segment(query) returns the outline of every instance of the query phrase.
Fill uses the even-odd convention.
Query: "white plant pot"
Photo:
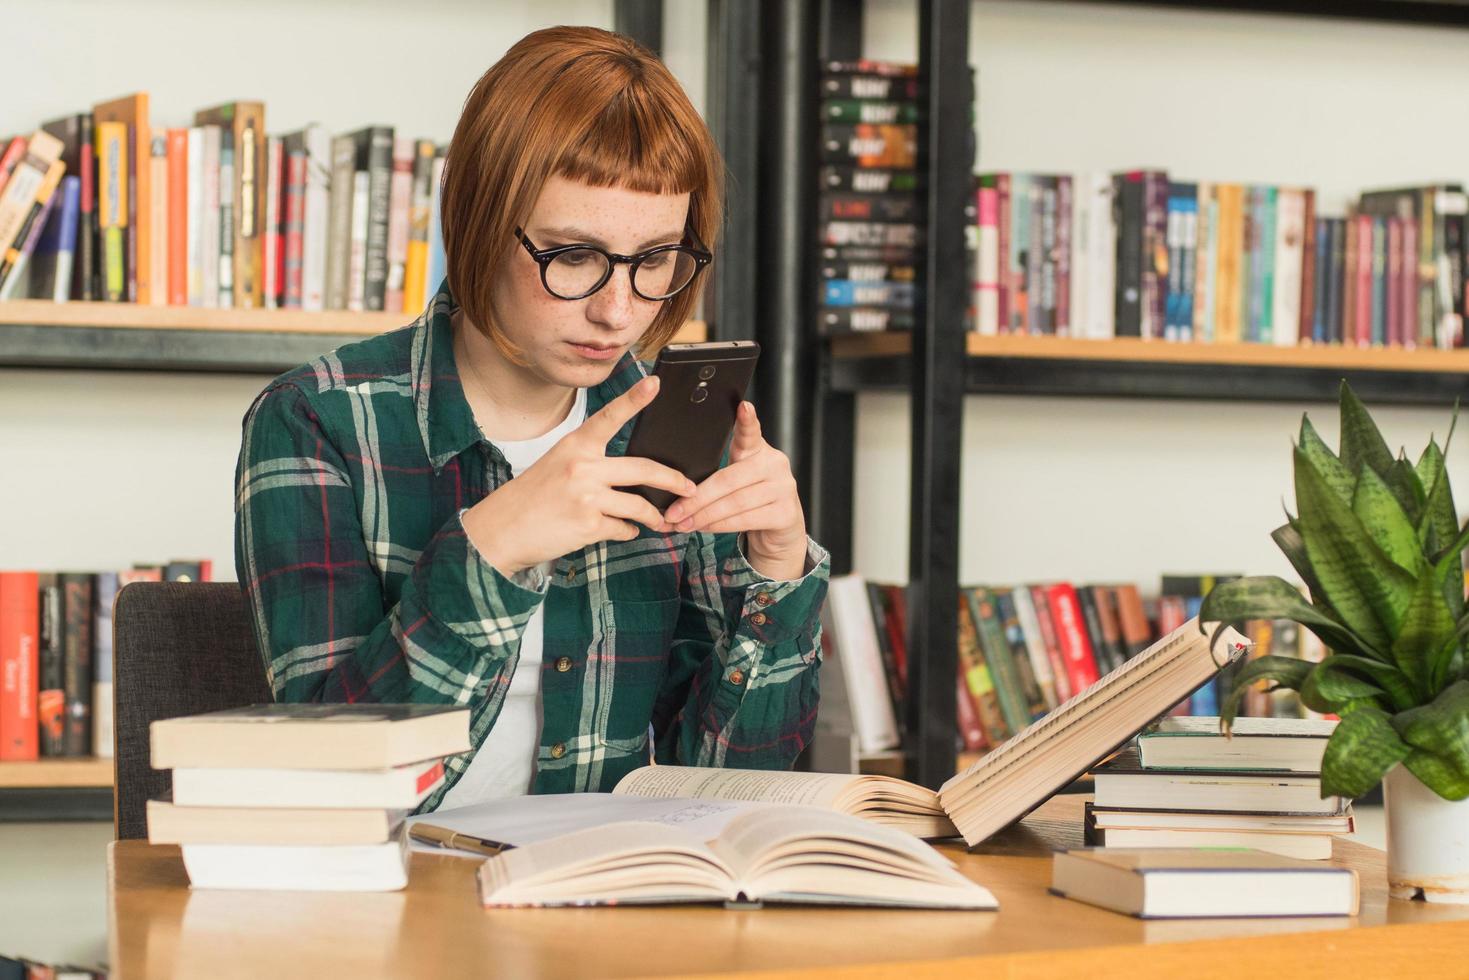
[[[1447,801],[1428,788],[1404,766],[1396,765],[1383,780],[1386,807],[1388,883],[1390,896],[1395,899],[1418,899],[1434,903],[1469,904],[1469,801]]]

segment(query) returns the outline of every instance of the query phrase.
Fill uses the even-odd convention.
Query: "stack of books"
[[[173,799],[148,801],[149,843],[180,845],[192,888],[354,891],[393,891],[406,886],[408,851],[403,818],[444,782],[443,758],[470,750],[467,709],[435,705],[313,704],[267,704],[154,722],[151,731],[151,759],[154,769],[172,768]]]
[[[1243,847],[1301,859],[1329,859],[1334,837],[1353,832],[1354,823],[1349,799],[1322,795],[1319,766],[1335,720],[1237,718],[1231,738],[1220,734],[1218,717],[1169,717],[1137,738],[1136,744],[1094,771],[1096,793],[1086,812],[1087,842],[1108,847]]]

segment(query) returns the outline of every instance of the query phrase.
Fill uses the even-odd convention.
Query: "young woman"
[[[603,791],[646,763],[787,769],[810,737],[817,709],[818,621],[830,562],[809,537],[787,458],[764,441],[753,405],[741,404],[726,465],[699,486],[656,462],[624,455],[633,417],[657,395],[657,382],[634,356],[665,344],[694,308],[721,220],[721,164],[710,134],[665,66],[629,39],[591,28],[554,28],[526,36],[478,81],[466,102],[446,160],[441,213],[449,276],[414,325],[336,351],[272,381],[245,416],[236,501],[237,570],[275,696],[280,701],[423,702],[468,705],[473,752],[449,761],[446,779],[421,810],[531,792]],[[641,497],[615,489],[632,485],[660,486],[681,497],[663,515]]]

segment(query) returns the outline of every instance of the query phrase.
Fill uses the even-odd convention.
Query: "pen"
[[[486,839],[452,831],[444,828],[422,823],[413,823],[409,829],[409,836],[415,840],[442,848],[461,850],[493,857],[505,850],[513,849],[514,845]]]

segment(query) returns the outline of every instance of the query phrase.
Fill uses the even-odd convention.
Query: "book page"
[[[752,801],[785,804],[797,804],[837,808],[842,791],[862,777],[858,775],[666,766],[643,767],[624,777],[613,790],[613,794],[652,797],[680,797]]]

